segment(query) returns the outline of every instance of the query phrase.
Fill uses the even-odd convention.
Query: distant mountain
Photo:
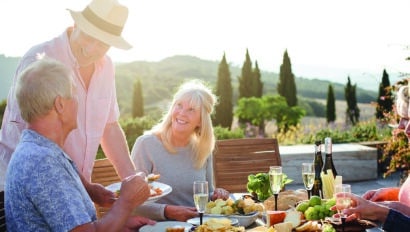
[[[191,56],[174,56],[162,60],[158,62],[137,61],[128,63],[116,63],[116,76],[117,94],[118,100],[122,114],[128,115],[131,110],[131,101],[134,82],[138,79],[141,80],[145,104],[145,108],[156,108],[167,103],[177,87],[185,80],[194,78],[203,80],[214,86],[216,82],[219,62],[215,61],[204,60]],[[296,77],[296,84],[299,97],[310,98],[327,99],[328,85],[332,83],[337,100],[344,100],[344,85],[324,80]],[[19,58],[13,58],[5,57],[0,55],[1,79],[1,83],[0,88],[1,92],[0,99],[5,99]],[[278,81],[278,73],[267,72],[261,71],[265,94],[277,94],[276,87]],[[377,92],[357,88],[357,99],[359,103],[369,103],[376,100]],[[238,93],[238,77],[241,73],[241,67],[230,66],[231,75],[234,92],[234,97],[236,100]]]

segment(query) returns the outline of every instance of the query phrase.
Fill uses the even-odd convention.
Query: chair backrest
[[[92,173],[91,179],[93,183],[99,183],[105,186],[109,185],[113,183],[121,181],[114,167],[111,162],[111,161],[106,158],[103,159],[98,159],[94,161],[94,165]]]
[[[251,138],[247,139],[240,139],[218,140],[213,155],[215,186],[226,189],[232,193],[235,192],[247,192],[247,179],[248,175],[263,172],[268,172],[270,166],[281,165],[281,159],[277,139],[269,138]]]
[[[6,226],[5,214],[4,195],[4,191],[0,191],[0,232],[2,232],[6,231]]]
[[[110,160],[106,159],[98,159],[94,161],[94,165],[91,178],[92,183],[99,183],[103,185],[103,186],[107,186],[113,183],[120,182],[120,179],[114,167],[110,161]],[[104,214],[110,210],[110,208],[100,206],[96,204],[95,204],[97,216],[99,218],[101,218]]]

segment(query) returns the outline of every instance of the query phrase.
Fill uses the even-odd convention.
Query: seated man
[[[16,88],[16,95],[22,118],[28,123],[28,127],[23,132],[19,143],[13,154],[6,174],[5,205],[7,231],[119,231],[123,229],[137,229],[145,223],[155,223],[142,217],[130,217],[133,208],[145,201],[149,195],[149,188],[144,179],[137,175],[133,175],[123,181],[121,189],[121,195],[112,208],[105,216],[97,221],[95,207],[81,181],[76,165],[62,149],[64,142],[68,135],[77,125],[77,115],[78,105],[75,88],[71,71],[61,63],[48,59],[42,59],[33,63],[20,74]]]

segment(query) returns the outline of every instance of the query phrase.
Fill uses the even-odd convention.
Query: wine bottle
[[[325,140],[325,160],[322,171],[326,174],[328,174],[327,171],[330,170],[331,170],[334,178],[337,176],[337,172],[333,162],[332,153],[332,141],[330,137],[326,137]]]
[[[323,161],[321,151],[321,141],[319,140],[315,142],[315,146],[314,161],[315,176],[314,183],[312,190],[312,197],[313,195],[320,196],[322,199],[323,197],[322,190],[322,186],[321,173],[323,166]]]

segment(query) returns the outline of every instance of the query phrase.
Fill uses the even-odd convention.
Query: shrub
[[[244,133],[243,129],[239,128],[233,129],[235,130],[230,130],[226,128],[219,126],[215,126],[214,129],[214,133],[217,140],[229,139],[240,138],[244,138]]]

